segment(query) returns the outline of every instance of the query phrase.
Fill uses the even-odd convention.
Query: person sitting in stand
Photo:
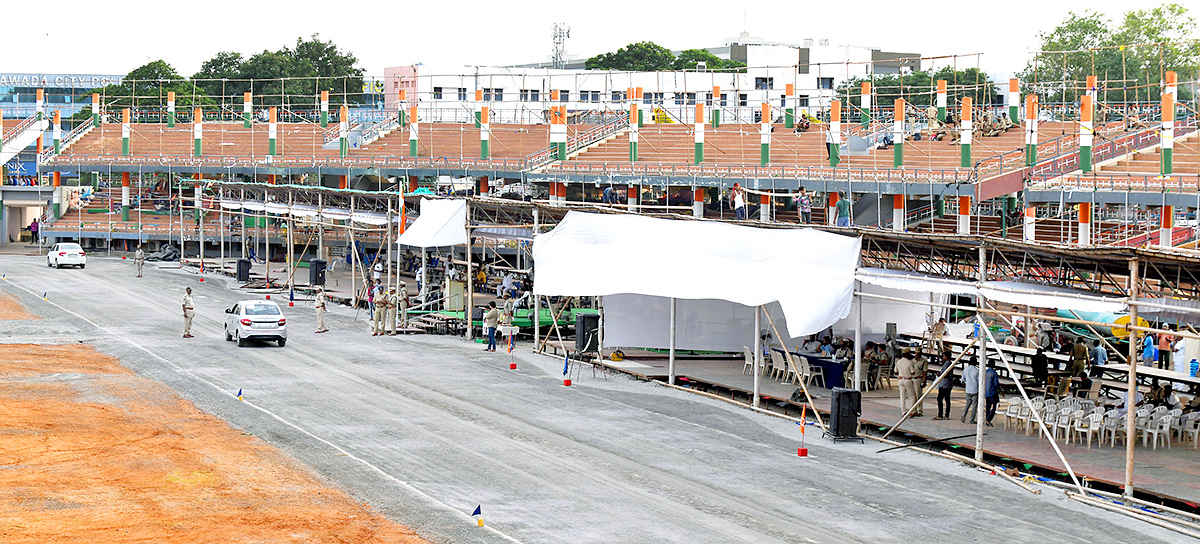
[[[826,336],[822,341],[820,350],[822,355],[827,357],[831,357],[835,354],[835,349],[831,341],[830,337]]]
[[[814,353],[820,351],[821,345],[815,334],[809,336],[802,346],[803,351]]]
[[[948,332],[948,326],[944,317],[938,320],[940,321],[933,324],[930,329],[931,347],[935,353],[939,353],[945,351],[943,342],[943,338]]]
[[[848,340],[843,342],[835,352],[834,357],[835,359],[846,360],[852,357],[853,351],[853,347],[851,342]]]

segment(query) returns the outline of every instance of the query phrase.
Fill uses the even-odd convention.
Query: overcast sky
[[[164,59],[186,78],[218,51],[236,51],[247,55],[289,44],[315,33],[357,56],[368,75],[382,77],[383,67],[413,64],[509,65],[549,60],[552,49],[552,24],[562,22],[572,29],[566,48],[568,56],[585,58],[645,39],[675,50],[721,46],[743,31],[767,41],[799,44],[806,38],[829,39],[831,44],[920,53],[926,56],[983,53],[979,64],[987,72],[1004,77],[1023,68],[1038,44],[1037,34],[1057,27],[1071,11],[1096,10],[1116,21],[1130,7],[1150,8],[1158,3],[1009,0],[1005,2],[804,2],[790,1],[726,2],[497,2],[455,1],[409,2],[366,0],[342,2],[214,0],[186,5],[178,3],[108,2],[61,0],[48,4],[10,1],[3,11],[7,23],[1,33],[7,45],[0,72],[124,74],[151,60]],[[960,65],[975,66],[974,58],[960,60]],[[636,7],[636,17],[625,14]],[[1200,16],[1193,2],[1193,16]]]

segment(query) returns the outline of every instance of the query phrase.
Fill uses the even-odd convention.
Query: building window
[[[738,105],[743,107],[748,105],[748,95],[743,93],[738,95],[738,100],[739,104]]]
[[[675,105],[683,104],[684,93],[674,92],[672,97]]]
[[[659,92],[657,93],[653,93],[654,99],[654,104],[664,104],[665,97],[665,93]]]
[[[768,90],[773,89],[773,77],[755,77],[755,90]]]
[[[728,97],[727,93],[721,93],[720,98],[720,105],[723,106],[728,106]]]
[[[821,77],[817,79],[817,85],[819,89],[826,89],[830,90],[833,89],[833,77]]]
[[[443,98],[443,87],[433,87],[433,99],[438,100]]]
[[[540,100],[540,91],[535,89],[525,89],[521,90],[520,99],[523,102],[536,102]]]
[[[598,103],[600,102],[600,98],[601,92],[599,91],[591,91],[591,102]]]
[[[570,92],[566,90],[559,90],[559,102],[569,102],[570,98]]]
[[[705,105],[710,107],[713,103],[713,95],[710,91],[710,93],[705,93]]]
[[[653,103],[653,97],[654,93],[652,93],[646,92],[648,93],[643,93],[643,102],[648,105]]]
[[[458,88],[457,96],[459,101],[466,101],[467,99],[467,91],[469,91],[465,88]]]
[[[612,102],[618,102],[624,100],[625,93],[622,91],[612,91]]]
[[[696,93],[692,92],[694,93],[686,93],[686,98],[688,106],[689,105],[695,105],[697,97]]]
[[[483,88],[483,101],[488,102],[497,101],[495,102],[503,101],[503,90],[500,88]]]

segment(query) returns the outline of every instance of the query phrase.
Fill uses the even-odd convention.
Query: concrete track
[[[326,316],[332,332],[317,335],[310,303],[285,309],[290,337],[286,348],[263,344],[240,348],[222,339],[223,310],[242,298],[258,298],[217,277],[201,283],[196,275],[147,263],[145,278],[134,278],[132,261],[91,257],[86,270],[47,269],[43,258],[2,255],[0,288],[18,296],[42,321],[0,322],[0,342],[91,342],[142,375],[170,385],[201,408],[295,456],[329,481],[434,542],[907,542],[911,541],[1052,542],[1180,541],[1181,535],[1079,504],[1048,488],[1037,497],[995,476],[911,451],[877,454],[878,444],[830,443],[810,435],[811,459],[796,458],[799,433],[795,424],[694,395],[620,377],[600,378],[585,370],[572,388],[561,387],[562,361],[529,354],[528,343],[515,352],[519,370],[508,371],[509,355],[449,337],[370,337],[364,317],[339,307]],[[180,298],[186,285],[197,295],[196,339],[182,339]],[[480,504],[488,527],[478,528],[468,514]]]

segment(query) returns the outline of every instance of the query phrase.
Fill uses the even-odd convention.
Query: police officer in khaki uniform
[[[136,266],[137,273],[137,277],[142,277],[142,271],[145,260],[145,255],[143,250],[140,244],[139,244],[136,249],[134,257],[134,262]]]
[[[192,295],[192,289],[188,286],[182,300],[182,304],[184,323],[183,338],[192,338],[191,327],[194,316],[194,303]]]
[[[407,290],[406,283],[402,281],[398,283],[397,310],[399,320],[400,320],[398,328],[407,327],[407,309],[410,303],[410,296]]]
[[[324,321],[324,314],[326,310],[326,303],[327,299],[323,287],[319,287],[316,296],[314,304],[316,313],[317,327],[316,333],[322,333],[328,331]]]
[[[380,287],[380,293],[375,296],[375,309],[373,317],[373,321],[372,336],[377,336],[386,334],[385,329],[385,317],[388,311],[388,295],[382,292]]]
[[[391,288],[385,298],[386,308],[385,324],[388,330],[387,335],[396,335],[396,321],[399,297],[397,296],[395,288]]]
[[[902,356],[896,362],[896,371],[899,377],[899,386],[901,397],[901,413],[907,413],[909,408],[913,406],[918,395],[917,390],[918,386],[916,381],[917,365],[913,359],[913,353],[909,350],[905,350]]]

